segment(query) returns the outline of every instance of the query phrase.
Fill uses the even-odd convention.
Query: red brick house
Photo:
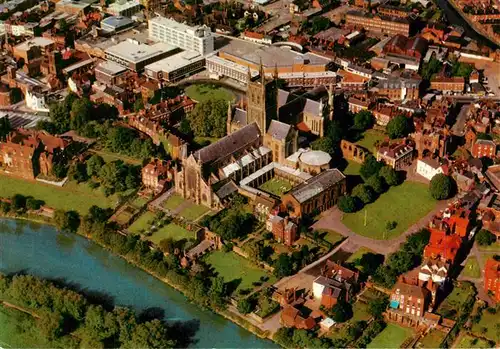
[[[500,302],[500,261],[493,257],[487,260],[485,264],[484,275],[484,285],[485,291],[493,293],[493,298],[496,302]]]
[[[284,218],[276,215],[277,216],[271,216],[269,220],[272,234],[273,233],[274,237],[277,241],[289,246],[293,245],[297,237],[298,226],[287,217]]]
[[[417,285],[408,284],[398,280],[391,293],[389,307],[386,315],[390,320],[412,326],[418,324],[423,317],[428,308],[430,300],[430,293],[428,289]]]
[[[462,244],[462,238],[457,234],[450,234],[449,225],[441,221],[438,227],[430,227],[429,229],[431,233],[429,243],[424,249],[424,258],[439,258],[444,261],[449,261],[453,265]]]
[[[478,158],[487,157],[493,159],[495,158],[496,154],[496,145],[494,141],[490,140],[478,139],[474,144],[471,151],[473,157]]]
[[[165,188],[166,183],[172,178],[172,174],[170,172],[170,167],[168,163],[164,161],[158,159],[154,159],[142,169],[142,182],[145,187],[152,190],[156,193],[162,192]]]

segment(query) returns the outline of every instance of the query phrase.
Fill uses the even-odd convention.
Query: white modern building
[[[188,51],[194,51],[204,56],[214,51],[214,37],[209,27],[203,25],[203,26],[192,27],[167,18],[158,16],[149,20],[149,35],[150,39],[166,43]]]
[[[417,173],[425,178],[430,181],[436,174],[444,173],[443,168],[443,166],[435,159],[425,158],[423,159],[419,159],[417,162],[417,166],[416,171]]]
[[[133,0],[129,1],[123,0],[117,0],[109,5],[106,10],[107,13],[116,16],[123,16],[130,17],[132,16],[141,10],[141,5],[139,0]]]
[[[48,108],[46,103],[45,94],[36,92],[29,89],[27,89],[25,96],[25,100],[27,108],[31,109],[36,111],[49,112],[49,108]]]

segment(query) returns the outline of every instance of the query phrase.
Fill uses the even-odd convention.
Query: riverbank
[[[176,282],[177,276],[179,276],[179,282],[181,282],[183,276],[172,270],[168,271],[172,278],[162,276],[148,269],[134,261],[133,256],[129,254],[129,256],[117,253],[112,248],[95,237],[83,234],[80,230],[76,235],[86,238],[85,239],[94,243],[104,250],[108,251],[111,255],[119,257],[133,267],[143,271],[165,284],[176,290],[186,298],[191,304],[195,304],[199,308],[208,310],[212,313],[219,315],[262,339],[272,339],[269,333],[261,331],[261,330],[237,314],[236,314],[230,310],[225,310],[208,308],[199,304],[197,301],[189,296],[189,290],[183,285]],[[27,221],[35,221],[39,223],[54,225],[53,222],[43,221],[20,215],[9,214],[2,216],[9,219],[21,219]]]
[[[494,37],[493,39],[490,35],[474,22],[469,19],[468,17],[462,10],[455,2],[455,0],[449,0],[448,2],[451,6],[464,21],[468,24],[470,28],[476,32],[476,33],[492,43],[493,44],[498,48],[500,45]]]

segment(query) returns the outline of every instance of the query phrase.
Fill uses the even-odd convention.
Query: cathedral
[[[323,103],[289,93],[278,88],[278,82],[275,76],[270,79],[266,77],[261,66],[259,75],[248,81],[246,108],[228,106],[227,135],[218,141],[191,154],[182,160],[182,168],[175,172],[175,189],[178,194],[199,204],[215,209],[221,209],[230,198],[232,194],[242,190],[242,183],[260,183],[276,173],[282,174],[293,183],[301,183],[312,176],[290,167],[287,159],[298,152],[298,129],[315,134],[321,137],[323,133],[323,125],[326,109]],[[243,187],[248,188],[251,195],[267,195],[245,184]]]

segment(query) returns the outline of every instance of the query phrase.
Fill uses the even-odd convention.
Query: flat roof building
[[[165,80],[170,82],[174,82],[189,76],[204,69],[205,65],[205,58],[197,52],[191,51],[183,51],[148,65],[145,68],[146,75],[157,80]]]
[[[154,40],[166,43],[190,51],[195,51],[203,55],[209,54],[214,51],[214,38],[209,27],[205,26],[198,26],[192,27],[182,23],[179,23],[171,19],[160,17],[156,17],[149,20],[149,37]]]
[[[410,36],[410,24],[408,20],[404,18],[391,17],[384,15],[376,15],[359,11],[350,11],[346,13],[346,24],[350,25],[370,31],[378,32],[390,35],[402,34],[408,37]]]
[[[123,1],[125,0],[117,0],[109,5],[105,11],[105,12],[114,16],[125,16],[130,17],[132,16],[141,10],[141,6],[139,0]]]
[[[130,70],[138,72],[143,70],[146,65],[150,64],[172,55],[178,51],[178,48],[172,46],[164,43],[158,43],[151,45],[143,44],[133,40],[125,40],[105,50],[106,60],[112,61],[126,67]]]
[[[103,19],[100,24],[102,29],[107,32],[114,32],[122,30],[130,27],[133,26],[135,22],[129,18],[119,15],[115,16],[113,16]]]

